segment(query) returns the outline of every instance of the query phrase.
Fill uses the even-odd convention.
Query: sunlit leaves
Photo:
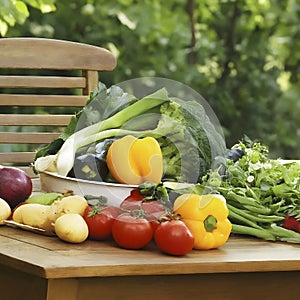
[[[24,25],[10,28],[6,36],[36,36],[57,38],[84,42],[105,47],[113,52],[118,60],[117,68],[101,77],[108,85],[143,76],[154,76],[174,79],[186,84],[202,94],[213,108],[224,128],[229,147],[245,134],[254,139],[260,139],[269,146],[271,155],[292,158],[300,157],[299,91],[300,81],[300,0],[210,0],[194,1],[194,24],[196,43],[193,47],[197,56],[193,63],[188,62],[188,55],[191,51],[191,26],[187,8],[188,0],[174,0],[170,1],[154,0],[118,0],[114,1],[98,0],[56,0],[57,10],[51,14],[42,14],[39,10],[30,8],[30,17]],[[0,35],[7,31],[8,21],[12,22],[11,12],[6,14],[6,22],[3,18],[7,5],[11,5],[14,0],[0,0]],[[39,8],[41,3],[50,5],[54,0],[22,0],[30,7]]]
[[[27,4],[38,9],[43,13],[47,13],[55,10],[54,4],[55,0],[0,0],[0,5],[1,9],[0,12],[0,35],[5,36],[7,32],[8,28],[13,26],[17,23],[22,25],[29,16],[29,12]]]

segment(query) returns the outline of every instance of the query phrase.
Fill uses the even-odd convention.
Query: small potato
[[[23,218],[22,214],[23,208],[24,205],[28,205],[27,204],[23,204],[23,205],[17,207],[13,210],[12,219],[15,222],[19,223],[23,223]]]
[[[73,195],[71,196],[63,197],[63,198],[54,202],[51,206],[51,210],[49,218],[54,222],[58,218],[64,214],[69,213],[75,213],[80,215],[83,216],[84,212],[88,205],[88,203],[85,198],[78,195]]]
[[[68,213],[61,216],[55,221],[54,226],[55,232],[58,237],[62,240],[71,243],[79,243],[84,242],[87,238],[89,233],[87,224],[81,215],[74,213]]]
[[[65,213],[76,213],[81,215],[82,217],[83,215],[85,210],[88,205],[88,203],[86,199],[85,198],[78,195],[74,195],[70,196],[64,197],[61,199],[62,210],[63,209]]]
[[[34,204],[28,203],[30,204],[25,204],[18,207],[14,212],[13,216],[13,220],[16,222],[28,225],[34,227],[46,230],[53,230],[52,222],[48,217],[50,210],[50,205]]]
[[[4,199],[0,198],[0,224],[2,224],[4,220],[7,220],[11,214],[11,209],[9,205]]]

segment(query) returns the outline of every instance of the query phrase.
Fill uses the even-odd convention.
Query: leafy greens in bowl
[[[203,105],[185,93],[180,97],[170,96],[170,92],[164,87],[142,97],[138,98],[124,91],[118,86],[105,87],[101,82],[98,87],[90,96],[85,107],[74,116],[62,134],[51,143],[37,152],[34,163],[34,167],[37,172],[51,171],[63,176],[81,178],[76,170],[75,163],[81,155],[92,154],[93,167],[100,165],[98,177],[92,178],[83,178],[96,181],[115,182],[108,172],[102,172],[105,167],[105,157],[108,145],[105,141],[110,141],[126,135],[141,137],[150,136],[156,138],[160,145],[164,163],[164,174],[162,180],[197,183],[210,168],[216,157],[224,157],[226,150],[224,138],[210,119]],[[99,143],[102,145],[99,152]]]

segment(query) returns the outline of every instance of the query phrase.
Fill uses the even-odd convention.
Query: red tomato
[[[86,222],[88,226],[89,232],[89,238],[95,240],[103,240],[107,239],[111,237],[112,225],[114,221],[117,217],[119,213],[120,209],[116,207],[110,206],[105,207],[105,206],[99,208],[95,208],[92,206],[88,206],[85,211],[83,217]]]
[[[151,225],[148,220],[142,217],[136,217],[128,213],[123,213],[116,218],[112,226],[112,234],[115,241],[120,247],[127,249],[140,249],[144,247],[152,240],[153,236],[153,229]]]
[[[139,190],[137,189],[133,189],[128,197],[124,199],[120,206],[122,209],[129,210],[139,209],[142,201],[145,197],[144,195],[140,194]]]
[[[188,228],[183,221],[179,220],[167,220],[169,221],[164,221],[160,223],[155,232],[154,237],[155,242],[158,247],[162,252],[173,255],[185,255],[193,249],[194,243],[194,238],[192,234]]]
[[[162,215],[165,214],[166,210],[164,206],[162,204],[155,200],[143,200],[147,197],[146,196],[141,194],[140,193],[138,189],[133,189],[128,197],[124,199],[125,200],[121,203],[120,207],[125,210],[132,210],[141,209],[147,213],[149,214],[153,214],[154,216],[158,218]]]
[[[149,221],[149,222],[152,227],[153,231],[153,233],[155,232],[160,223],[159,220],[160,219],[153,215],[148,215],[144,217]]]

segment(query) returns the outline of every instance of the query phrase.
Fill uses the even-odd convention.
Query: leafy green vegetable
[[[137,99],[127,93],[125,93],[117,86],[111,86],[108,90],[103,83],[99,82],[98,87],[92,92],[91,92],[86,104],[82,109],[71,118],[70,122],[59,137],[55,140],[45,147],[38,150],[35,159],[52,154],[56,154],[66,140],[76,131],[104,120],[109,117],[110,117],[131,104],[137,101]]]
[[[226,174],[222,176],[215,171],[210,171],[207,175],[203,177],[203,184],[220,193],[226,198],[229,210],[229,218],[234,225],[232,231],[234,233],[251,235],[269,240],[277,240],[298,243],[300,243],[300,234],[291,230],[283,228],[283,221],[286,216],[293,216],[300,221],[300,164],[297,162],[285,162],[279,159],[269,159],[267,147],[258,142],[253,142],[246,138],[245,140],[238,143],[232,148],[238,148],[242,150],[244,154],[238,161],[227,160],[227,169]],[[210,184],[211,178],[215,182],[215,176],[220,178],[218,186]]]
[[[235,149],[240,149],[243,154],[239,159],[232,159],[231,155],[227,156],[231,158],[227,160],[225,173],[215,169],[210,169],[205,176],[202,177],[201,181],[195,184],[187,183],[164,182],[163,187],[158,185],[159,189],[165,188],[171,203],[180,195],[187,193],[205,194],[210,193],[220,193],[225,197],[229,211],[229,218],[232,224],[232,233],[244,235],[248,235],[267,240],[274,241],[281,241],[295,243],[300,243],[300,233],[287,227],[283,228],[286,216],[293,216],[294,219],[300,221],[300,162],[295,162],[269,159],[267,147],[257,142],[252,142],[247,138],[232,147]],[[155,185],[150,188],[155,190]],[[220,164],[220,168],[225,167]]]
[[[88,126],[104,120],[110,117],[125,108],[136,102],[137,100],[134,96],[124,92],[120,87],[114,85],[107,89],[105,85],[100,82],[97,89],[92,92],[86,104],[81,111],[78,117],[80,117],[80,122],[76,124],[76,131]]]
[[[212,159],[219,155],[224,155],[226,150],[224,139],[217,133],[215,128],[209,119],[203,107],[198,102],[192,101],[186,101],[172,97],[170,102],[164,103],[161,107],[161,111],[162,117],[156,130],[159,133],[163,136],[168,137],[172,141],[168,145],[162,146],[163,156],[166,158],[165,163],[166,166],[165,177],[169,179],[175,179],[176,181],[191,182],[198,182],[206,171],[211,167]]]
[[[163,90],[158,93],[155,93],[135,102],[131,105],[119,110],[118,112],[111,116],[87,127],[82,128],[78,131],[75,132],[66,139],[61,147],[56,154],[55,160],[51,156],[52,168],[54,164],[59,174],[65,176],[69,173],[73,166],[76,152],[79,148],[87,145],[98,140],[113,136],[118,135],[116,131],[108,132],[112,128],[119,128],[129,120],[167,101],[166,93]],[[41,157],[39,153],[35,162],[35,169],[38,171],[44,171],[40,168],[42,160],[47,160],[50,158],[46,156]],[[74,121],[71,121],[71,125],[74,126]],[[50,143],[49,148],[53,151]],[[103,134],[98,135],[96,134],[99,132]],[[72,133],[72,128],[68,130]]]
[[[50,159],[49,154],[56,155],[51,157],[51,164],[55,166],[59,174],[66,176],[73,167],[75,154],[85,147],[99,141],[113,137],[119,137],[130,134],[139,137],[152,136],[158,139],[161,147],[164,159],[164,178],[185,182],[197,182],[210,167],[215,156],[224,155],[226,150],[225,142],[221,134],[217,132],[201,105],[194,101],[169,97],[165,87],[139,100],[125,93],[119,88],[112,87],[108,90],[101,85],[98,90],[92,93],[87,105],[71,121],[68,127],[59,139],[37,153],[35,162],[35,166],[38,171],[42,171],[40,161]]]

